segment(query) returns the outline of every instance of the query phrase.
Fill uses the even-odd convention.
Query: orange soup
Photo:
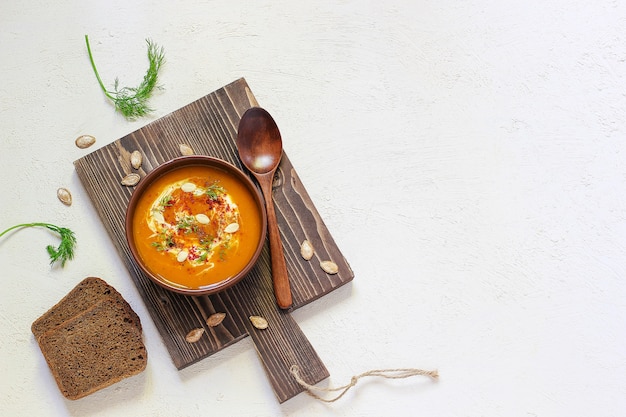
[[[248,263],[255,253],[261,234],[262,221],[260,212],[253,196],[245,185],[221,169],[207,166],[187,166],[165,173],[146,188],[137,205],[133,219],[133,238],[139,255],[149,270],[165,283],[183,289],[202,289],[233,277]]]

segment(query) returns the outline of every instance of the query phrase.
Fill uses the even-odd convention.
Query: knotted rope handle
[[[388,379],[402,379],[417,376],[428,376],[434,380],[438,379],[439,375],[437,370],[428,371],[419,369],[409,368],[386,369],[378,370],[371,370],[352,377],[350,383],[340,387],[332,388],[322,388],[311,385],[302,379],[300,373],[300,369],[297,365],[293,365],[289,370],[299,384],[306,389],[307,393],[313,397],[321,401],[330,403],[338,400],[347,393],[350,389],[356,385],[359,379],[372,376],[382,377]],[[317,392],[327,393],[338,392],[336,396],[329,399],[324,398],[317,394]]]

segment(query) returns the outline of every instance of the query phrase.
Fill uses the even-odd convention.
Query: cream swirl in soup
[[[186,262],[195,267],[201,267],[202,271],[214,267],[216,258],[224,258],[229,251],[235,250],[239,243],[238,235],[240,216],[238,207],[233,201],[227,190],[216,182],[206,185],[202,178],[185,178],[164,188],[154,201],[146,215],[146,222],[152,233],[152,245],[156,251],[167,253],[181,263]]]

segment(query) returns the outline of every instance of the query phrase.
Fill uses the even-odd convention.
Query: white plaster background
[[[23,230],[0,240],[0,413],[4,416],[319,416],[622,416],[626,408],[626,294],[624,253],[626,249],[626,130],[626,4],[615,1],[352,1],[26,1],[0,5],[0,229],[26,221],[48,221],[73,228],[80,239],[76,257],[64,269],[50,268],[44,247],[55,239],[43,230]],[[332,373],[322,386],[347,384],[351,376],[372,368],[411,367],[440,369],[441,380],[364,381],[337,403],[324,405],[303,394],[279,406],[248,339],[180,372],[175,370],[140,298],[76,176],[72,162],[86,154],[72,143],[79,134],[94,134],[98,148],[242,76],[246,78],[259,101],[279,122],[286,151],[356,275],[353,283],[293,314]],[[146,372],[74,403],[61,397],[30,332],[30,324],[87,275],[103,277],[124,294],[143,320],[150,359]],[[153,98],[154,116],[131,123],[116,114],[99,89],[88,62],[83,36],[89,34],[101,75],[109,86],[117,75],[124,84],[138,84],[146,67],[144,38],[149,37],[165,48],[167,61],[160,78],[165,89]],[[72,189],[75,204],[68,208],[56,201],[55,191],[60,185]]]

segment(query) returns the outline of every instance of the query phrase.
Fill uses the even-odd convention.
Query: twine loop
[[[355,376],[352,376],[349,383],[343,386],[332,388],[323,388],[312,385],[303,380],[300,374],[300,369],[298,365],[292,365],[290,371],[296,380],[306,391],[309,395],[321,401],[330,403],[338,400],[347,393],[350,389],[356,385],[359,379],[366,377],[380,377],[388,379],[401,379],[419,376],[427,376],[434,380],[438,379],[439,375],[437,370],[430,370],[430,371],[412,368],[405,368],[370,370]],[[316,393],[338,393],[334,397],[327,399]]]

